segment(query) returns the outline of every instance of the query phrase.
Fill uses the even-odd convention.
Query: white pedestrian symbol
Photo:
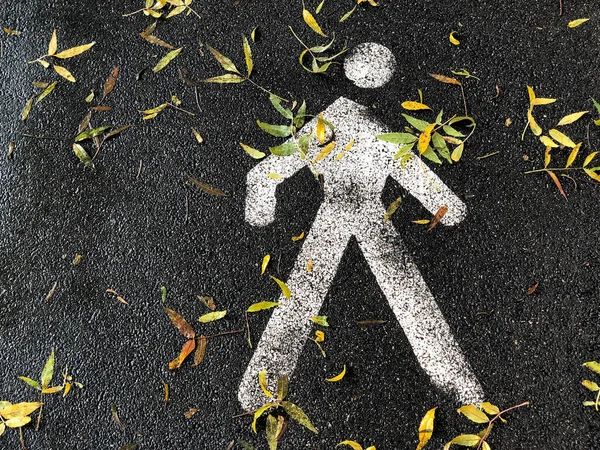
[[[381,194],[388,176],[392,177],[433,214],[443,205],[449,210],[440,222],[445,225],[456,225],[465,217],[466,207],[441,180],[417,158],[411,158],[404,169],[392,158],[398,146],[376,139],[377,135],[390,132],[386,127],[371,117],[368,108],[341,97],[323,112],[323,117],[335,126],[336,150],[315,164],[316,170],[324,176],[324,198],[292,271],[286,282],[292,293],[290,300],[281,295],[279,307],[275,308],[241,382],[238,394],[242,407],[250,411],[269,401],[259,386],[258,375],[261,370],[267,370],[271,387],[279,375],[292,374],[313,325],[311,317],[318,315],[348,241],[354,236],[379,285],[410,343],[419,363],[435,385],[452,394],[462,403],[477,403],[483,401],[483,392],[467,361],[464,357],[432,295],[391,223],[383,221],[385,208],[381,200]],[[322,148],[312,143],[307,156],[303,160],[298,153],[288,157],[269,156],[253,168],[247,176],[246,220],[253,225],[264,226],[275,220],[276,186],[308,164]],[[388,49],[378,44],[360,44],[345,61],[345,74],[360,87],[379,87],[390,79],[395,67],[395,60]],[[338,161],[333,156],[354,138],[355,145]],[[308,133],[317,126],[315,118],[305,126],[300,134]],[[313,263],[312,272],[305,270],[310,259]],[[269,173],[278,173],[282,178],[270,178]],[[380,55],[389,62],[381,65]],[[368,70],[377,67],[376,74]]]

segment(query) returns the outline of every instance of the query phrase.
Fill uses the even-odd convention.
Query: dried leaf
[[[267,373],[265,370],[261,370],[258,375],[259,383],[260,386],[264,394],[268,397],[273,397],[273,394],[268,390],[267,383]]]
[[[281,405],[285,410],[289,416],[297,422],[311,431],[316,434],[318,434],[317,429],[313,426],[308,417],[299,407],[292,403],[286,401],[282,401]]]
[[[176,49],[169,52],[162,58],[152,70],[155,73],[161,70],[167,66],[173,59],[179,55],[183,48],[182,47],[177,49]]]
[[[211,46],[208,46],[209,51],[212,53],[215,58],[219,63],[226,71],[235,73],[236,74],[241,75],[240,73],[234,64],[230,59],[223,55]]]
[[[75,138],[75,142],[79,142],[83,140],[89,139],[98,136],[108,129],[112,127],[110,126],[102,126],[96,128],[90,129],[83,131],[76,136]]]
[[[473,422],[478,423],[488,423],[489,419],[484,412],[483,412],[474,405],[465,405],[458,409],[457,412],[464,415]]]
[[[321,326],[325,327],[329,327],[329,325],[327,321],[327,316],[314,316],[310,319],[315,323],[316,323]]]
[[[303,239],[305,235],[304,230],[300,235],[296,236],[292,236],[291,240],[294,242],[295,242],[299,241]]]
[[[62,391],[64,387],[61,385],[57,386],[55,386],[50,388],[46,388],[42,389],[42,393],[45,394],[53,394]]]
[[[554,173],[554,172],[547,170],[547,172],[550,176],[556,185],[559,191],[563,197],[567,200],[567,197],[560,182],[558,178]]]
[[[21,118],[21,121],[25,121],[27,118],[31,110],[35,96],[31,96],[28,100],[23,110]]]
[[[71,48],[55,54],[54,57],[62,59],[67,59],[78,55],[83,53],[88,50],[95,45],[95,42],[91,42],[91,43]]]
[[[265,272],[271,258],[269,254],[268,254],[263,257],[263,258],[261,266],[261,274],[262,276]]]
[[[55,54],[57,50],[57,40],[56,29],[54,29],[53,32],[48,48],[48,56],[51,56]]]
[[[413,111],[416,110],[430,110],[432,109],[428,106],[422,103],[413,101],[406,101],[401,104],[401,105],[404,109]]]
[[[201,182],[194,178],[190,176],[188,176],[189,180],[197,187],[208,194],[213,196],[222,197],[227,196],[227,194],[219,189],[211,186],[207,184]]]
[[[567,125],[573,123],[578,120],[584,115],[589,113],[589,111],[580,111],[582,112],[578,112],[570,114],[562,118],[557,125],[558,126],[562,126]]]
[[[402,201],[402,197],[399,197],[391,203],[387,209],[383,220],[385,222],[387,222],[396,211],[400,205]]]
[[[419,443],[416,450],[422,450],[431,438],[432,434],[434,430],[434,424],[435,414],[437,407],[436,407],[429,410],[422,419],[419,426]]]
[[[50,356],[46,362],[41,374],[41,385],[42,389],[46,389],[52,380],[54,372],[54,349],[52,349]]]
[[[448,207],[444,205],[442,205],[435,214],[427,231],[431,231],[440,221],[445,215],[448,211]]]
[[[451,31],[450,35],[449,36],[449,41],[454,45],[458,46],[460,43],[460,41],[454,36],[456,33],[456,31]]]
[[[527,294],[528,295],[530,295],[534,293],[538,287],[540,283],[538,280],[533,286],[528,289]]]
[[[198,320],[199,322],[203,323],[207,323],[216,321],[221,319],[226,316],[227,312],[228,311],[224,310],[222,311],[217,311],[205,314],[201,316]]]
[[[189,420],[190,419],[199,411],[195,408],[189,408],[189,410],[184,414],[185,418]]]
[[[314,17],[307,9],[303,9],[303,16],[304,20],[309,27],[316,33],[324,37],[328,36],[324,33]]]
[[[276,404],[278,403],[267,403],[255,411],[254,413],[252,425],[252,429],[256,434],[256,424],[258,419],[268,410],[278,405]]]
[[[265,158],[266,154],[260,151],[245,144],[241,143],[240,142],[240,146],[253,158],[256,159],[260,159]]]
[[[207,339],[206,336],[202,335],[197,339],[197,345],[193,363],[191,367],[195,367],[202,363],[205,357],[207,343]]]
[[[96,168],[95,167],[93,162],[85,150],[80,144],[74,143],[73,146],[73,150],[78,159],[88,167],[92,169]]]
[[[443,83],[450,84],[458,85],[461,86],[461,83],[457,79],[449,77],[439,74],[430,74],[430,76]]]
[[[184,361],[194,350],[196,346],[196,342],[195,339],[190,339],[185,342],[180,353],[174,360],[169,363],[169,370],[174,370],[179,368]]]
[[[336,143],[337,142],[333,141],[328,144],[319,152],[315,158],[314,162],[316,163],[324,159],[332,152],[336,145]]]
[[[204,140],[198,131],[194,128],[192,128],[193,133],[198,143],[201,144],[205,141]]]
[[[93,88],[90,92],[90,94],[85,98],[85,102],[87,103],[91,103],[93,101],[95,94]]]
[[[164,391],[164,396],[165,404],[167,404],[169,400],[169,386],[165,381],[161,379],[163,385]]]
[[[580,18],[582,19],[577,19],[569,22],[568,25],[569,28],[573,28],[577,27],[581,25],[589,20],[589,18]]]
[[[203,296],[197,295],[198,299],[207,307],[211,310],[213,311],[216,309],[216,305],[212,296]]]
[[[291,298],[291,292],[288,286],[282,281],[275,277],[271,276],[270,276],[278,285],[280,288],[284,297],[289,298],[287,299]]]
[[[571,166],[577,157],[577,156],[582,144],[582,142],[580,142],[574,147],[569,156],[566,163],[565,168],[567,168]]]
[[[76,82],[76,80],[74,76],[65,68],[57,65],[52,66],[56,72],[61,76],[71,82]]]
[[[109,93],[113,90],[117,80],[119,74],[120,68],[119,66],[115,66],[112,72],[109,76],[105,83],[104,87],[103,96],[101,101],[104,100]]]
[[[276,418],[271,415],[268,415],[266,423],[266,430],[265,430],[267,442],[269,446],[269,450],[276,450],[278,443],[277,439],[278,435],[278,422]]]
[[[251,313],[270,309],[279,306],[280,304],[281,303],[277,302],[261,301],[263,302],[258,302],[251,305],[246,311]]]
[[[175,311],[168,308],[164,308],[173,324],[180,332],[184,336],[189,339],[195,338],[195,332],[190,324],[180,315]]]
[[[38,103],[42,100],[53,91],[57,84],[56,80],[55,82],[51,83],[38,97],[36,101],[36,105]]]
[[[247,69],[247,73],[249,78],[250,77],[253,69],[253,61],[251,48],[249,43],[246,37],[244,35],[243,38],[243,47],[245,58]]]
[[[431,135],[436,125],[435,123],[428,125],[422,132],[419,137],[418,144],[418,149],[420,154],[424,154],[427,150],[429,146],[431,139]]]
[[[336,382],[341,380],[345,377],[346,373],[346,365],[344,365],[343,370],[337,375],[331,378],[327,378],[326,381],[331,382]]]

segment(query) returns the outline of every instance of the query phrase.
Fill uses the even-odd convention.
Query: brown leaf
[[[205,356],[207,341],[207,340],[206,336],[202,335],[201,335],[199,339],[198,337],[196,350],[192,367],[195,367],[199,365],[203,360]]]
[[[440,221],[448,211],[448,207],[444,205],[442,205],[435,214],[432,220],[428,229],[428,231],[431,231]]]
[[[458,85],[461,86],[461,83],[457,79],[449,77],[439,74],[430,74],[430,76],[443,83],[450,84]]]
[[[182,335],[189,339],[195,339],[195,332],[192,327],[183,317],[173,310],[168,308],[164,308],[172,322]]]
[[[110,111],[112,108],[109,106],[94,106],[89,108],[92,110],[99,111]]]
[[[198,410],[195,408],[190,408],[184,415],[186,419],[189,419],[196,414]]]
[[[554,173],[554,172],[547,170],[547,172],[550,176],[556,185],[559,191],[563,197],[567,200],[567,197],[560,182],[558,178]]]
[[[179,355],[174,360],[169,363],[169,369],[172,370],[179,368],[185,360],[194,350],[196,346],[196,342],[195,339],[189,339],[183,346],[181,351]]]
[[[120,66],[115,66],[117,67],[114,67],[112,72],[106,81],[104,87],[104,91],[103,95],[102,100],[113,90],[119,74]]]
[[[199,294],[198,298],[203,304],[211,310],[213,311],[216,309],[216,305],[212,296],[200,296]]]
[[[540,283],[538,280],[532,287],[528,289],[527,294],[528,295],[530,295],[535,292],[538,287]]]
[[[189,180],[193,182],[194,185],[203,191],[210,195],[221,197],[227,196],[227,194],[221,190],[217,188],[211,186],[207,184],[201,182],[194,178],[190,176],[188,176]]]

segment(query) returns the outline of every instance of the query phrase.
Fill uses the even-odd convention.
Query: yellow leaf
[[[6,426],[12,428],[16,428],[21,427],[27,424],[32,421],[31,417],[27,416],[20,416],[9,419],[5,423]]]
[[[528,113],[529,124],[534,135],[539,136],[542,134],[542,129],[537,123],[532,115],[531,109],[529,109],[527,115]]]
[[[262,276],[265,272],[268,265],[270,261],[270,254],[266,254],[268,255],[265,255],[262,261],[261,270],[261,274]]]
[[[257,421],[263,414],[265,412],[269,409],[274,407],[277,406],[277,403],[269,403],[264,405],[260,408],[254,412],[254,416],[252,425],[252,429],[256,434],[256,423]]]
[[[528,86],[527,86],[530,103],[531,104],[536,97],[534,91],[532,87]]]
[[[362,446],[356,442],[355,441],[345,440],[336,445],[336,447],[337,447],[341,445],[345,445],[350,447],[354,450],[363,450]]]
[[[59,392],[63,389],[63,386],[54,386],[54,387],[42,389],[42,393],[45,394],[53,394]]]
[[[560,146],[559,145],[555,143],[552,139],[547,136],[544,135],[539,138],[542,143],[543,144],[547,147],[553,148],[557,148]]]
[[[21,118],[22,121],[26,120],[31,110],[35,96],[31,96],[28,100],[23,110]]]
[[[547,146],[549,147],[546,147],[544,157],[544,168],[548,167],[548,164],[549,166],[551,160],[551,156],[550,151],[551,153],[551,147]]]
[[[345,147],[346,152],[347,151],[350,151],[352,148],[355,142],[355,141],[354,137]]]
[[[589,112],[590,111],[580,111],[582,112],[578,112],[570,114],[562,118],[557,125],[558,126],[562,126],[573,123]]]
[[[452,444],[470,447],[475,447],[482,440],[479,436],[471,434],[466,434],[464,435],[460,435],[456,437],[449,442],[444,446],[444,450],[448,449]]]
[[[565,168],[567,168],[571,166],[575,160],[581,147],[582,143],[583,142],[580,142],[574,147],[569,156],[566,163]]]
[[[457,412],[466,416],[470,420],[476,423],[488,423],[489,419],[486,414],[473,405],[465,405],[458,409]]]
[[[322,114],[320,114],[318,118],[317,123],[316,129],[317,137],[320,143],[324,143],[325,141],[325,123],[324,123]]]
[[[182,348],[180,353],[174,360],[169,363],[169,370],[174,370],[180,367],[189,354],[195,349],[196,345],[196,339],[191,339],[186,341]]]
[[[435,123],[427,126],[420,135],[419,137],[418,144],[418,149],[420,154],[422,154],[426,152],[428,148],[429,144],[431,140],[431,134],[436,125]]]
[[[585,167],[591,163],[591,162],[598,153],[599,152],[594,152],[590,154],[589,154],[584,161],[583,166],[584,167]]]
[[[600,174],[599,174],[596,172],[589,169],[584,169],[585,173],[590,177],[596,181],[600,182]]]
[[[170,11],[168,15],[166,17],[167,19],[180,14],[186,10],[187,8],[184,4],[183,6],[179,6]]]
[[[209,50],[225,70],[231,72],[235,73],[239,75],[240,73],[232,61],[227,57],[223,55],[215,49],[208,45]],[[217,78],[219,77],[214,77]]]
[[[549,132],[550,136],[556,141],[565,146],[572,148],[574,148],[576,145],[569,137],[559,131],[555,129],[550,129]]]
[[[279,174],[270,172],[267,176],[272,179],[281,179],[284,178],[280,175]]]
[[[589,380],[583,380],[582,383],[584,387],[593,392],[597,392],[600,391],[600,388],[597,383],[594,382]]]
[[[71,389],[72,385],[70,382],[66,382],[65,385],[63,394],[63,398],[67,396]]]
[[[316,323],[321,326],[328,327],[329,325],[327,321],[327,316],[314,316],[310,319],[315,323]]]
[[[325,338],[325,336],[324,332],[320,330],[316,330],[315,333],[315,342],[319,343],[324,342]]]
[[[262,301],[264,302],[260,302],[252,304],[247,310],[247,312],[256,312],[265,310],[273,308],[277,306],[279,306],[280,302],[274,302]]]
[[[289,298],[287,299],[291,298],[291,292],[287,285],[282,281],[272,276],[271,277],[279,286],[281,290],[284,297]]]
[[[57,40],[56,29],[54,29],[53,32],[51,39],[49,43],[48,52],[48,56],[51,56],[55,54],[57,50]]]
[[[181,48],[183,47],[176,49],[169,52],[160,60],[152,70],[155,73],[161,70],[165,67],[181,52],[183,48]]]
[[[304,20],[309,27],[315,32],[320,35],[324,37],[328,36],[324,33],[314,17],[308,10],[304,9],[303,10],[303,16]]]
[[[42,406],[42,402],[25,402],[11,405],[10,405],[0,410],[0,415],[6,419],[10,419],[16,417],[27,416]]]
[[[457,32],[453,31],[452,31],[449,36],[449,39],[452,44],[458,46],[460,43],[460,41],[453,35]]]
[[[261,159],[265,157],[266,155],[262,152],[247,145],[242,143],[240,143],[240,145],[252,158],[257,159]]]
[[[76,80],[72,74],[65,68],[60,66],[54,65],[53,67],[56,72],[61,76],[71,82],[76,82]]]
[[[494,405],[489,402],[482,402],[481,405],[485,412],[491,415],[495,415],[499,414],[500,411],[498,407]]]
[[[333,141],[328,144],[319,152],[315,158],[315,163],[320,161],[328,156],[336,146],[336,143],[337,142]]]
[[[344,365],[342,372],[335,376],[331,378],[326,379],[326,381],[331,382],[335,382],[339,381],[343,379],[346,373],[346,365]]]
[[[244,35],[243,38],[243,46],[245,57],[247,68],[248,78],[251,74],[253,69],[253,60],[252,55],[251,48],[247,39]]]
[[[430,220],[428,219],[422,219],[418,220],[415,220],[411,222],[417,224],[422,225],[426,225],[430,223]]]
[[[313,264],[313,260],[311,259],[310,258],[307,264],[306,271],[310,273],[311,271],[312,273]]]
[[[258,375],[259,381],[260,386],[265,395],[269,397],[273,397],[273,394],[268,390],[267,385],[267,373],[265,370],[261,370]]]
[[[303,239],[305,235],[304,230],[300,235],[296,236],[294,236],[290,239],[295,242]]]
[[[574,28],[577,27],[586,22],[590,19],[588,18],[580,18],[582,19],[577,19],[572,21],[568,23],[568,27],[570,28]]]
[[[461,86],[461,83],[457,79],[449,77],[439,74],[430,74],[430,76],[436,79],[441,82],[448,84],[452,84]]]
[[[0,424],[0,436],[2,436],[4,434],[6,427],[5,423],[3,422],[1,423]]]
[[[419,430],[419,443],[416,450],[422,450],[431,438],[434,428],[434,422],[435,414],[437,407],[436,407],[429,410],[422,419],[420,423]]]
[[[71,48],[58,53],[53,56],[61,59],[67,59],[78,55],[88,50],[95,45],[95,42],[91,42],[91,43]]]
[[[227,312],[226,310],[222,311],[217,311],[205,314],[201,316],[198,320],[199,322],[204,323],[212,322],[218,320],[219,320],[226,316]]]
[[[423,103],[411,101],[406,101],[401,104],[401,105],[404,109],[409,110],[427,110],[425,109],[431,110],[431,108]]]
[[[193,133],[196,139],[200,144],[203,143],[204,140],[198,131],[194,128],[192,128]]]
[[[555,100],[557,99],[549,98],[536,98],[532,100],[531,104],[535,106],[539,106],[544,105],[551,104],[557,101]]]

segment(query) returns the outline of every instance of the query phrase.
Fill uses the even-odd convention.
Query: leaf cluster
[[[199,18],[199,14],[190,7],[194,0],[145,0],[145,7],[139,10],[123,15],[126,16],[130,16],[142,12],[144,15],[152,17],[156,19],[161,18],[168,19],[188,11],[186,15],[194,14]]]
[[[596,397],[594,401],[584,401],[583,404],[585,406],[594,407],[596,411],[600,411],[600,386],[596,382],[585,379],[582,383],[588,390],[596,394]],[[600,363],[593,361],[583,363],[583,367],[585,367],[596,374],[600,376]]]
[[[293,35],[304,48],[304,49],[299,56],[299,63],[305,70],[312,73],[321,74],[325,74],[332,64],[337,62],[335,60],[347,51],[347,47],[345,45],[342,50],[332,55],[325,55],[326,52],[329,51],[335,40],[335,35],[328,44],[318,45],[310,47],[303,42],[294,31],[291,25],[289,28]],[[310,65],[307,65],[305,61],[307,54],[312,58]],[[322,36],[327,37],[323,33]]]

